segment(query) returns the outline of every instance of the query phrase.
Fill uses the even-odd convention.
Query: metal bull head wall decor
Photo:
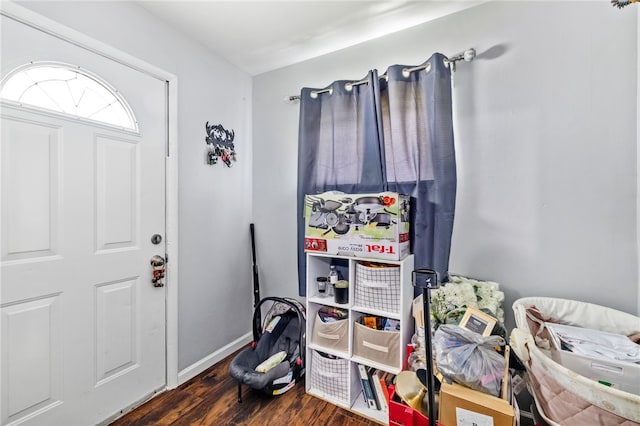
[[[236,161],[236,155],[235,148],[233,143],[235,136],[234,130],[226,130],[221,124],[215,125],[211,125],[206,121],[206,136],[205,141],[208,146],[207,161],[209,165],[217,164],[218,158],[222,160],[223,163],[229,167],[231,167],[231,163]]]
[[[629,4],[638,2],[638,0],[611,0],[612,5],[620,9],[629,5]]]

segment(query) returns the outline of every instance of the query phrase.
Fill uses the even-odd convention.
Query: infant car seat
[[[285,298],[271,297],[265,297],[254,308],[253,325],[253,334],[254,340],[250,346],[239,353],[232,361],[229,368],[229,374],[238,381],[238,402],[242,402],[242,384],[248,385],[254,389],[261,390],[270,395],[279,395],[289,390],[303,377],[305,370],[305,338],[306,316],[305,309],[297,300]],[[264,323],[261,319],[263,306],[266,302],[271,302],[271,306],[265,317]]]

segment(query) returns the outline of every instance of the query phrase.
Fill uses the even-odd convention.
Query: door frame
[[[177,76],[120,50],[51,19],[9,1],[1,1],[0,14],[99,55],[115,61],[165,82],[167,101],[167,154],[165,158],[166,181],[165,190],[165,236],[167,261],[166,270],[165,320],[166,324],[165,351],[166,389],[172,389],[178,386],[178,218],[178,133],[177,129],[178,87],[178,80]],[[133,406],[141,401],[131,401]]]

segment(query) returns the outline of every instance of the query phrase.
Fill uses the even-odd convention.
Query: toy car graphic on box
[[[324,252],[331,254],[393,260],[400,260],[409,254],[409,229],[410,197],[392,192],[385,192],[374,194],[347,194],[339,192],[326,192],[321,194],[305,196],[305,251]]]

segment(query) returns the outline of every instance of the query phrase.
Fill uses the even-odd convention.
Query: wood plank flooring
[[[228,357],[191,380],[175,389],[163,393],[115,421],[109,426],[142,425],[172,426],[193,425],[254,425],[267,426],[294,425],[323,426],[327,425],[344,426],[372,426],[378,424],[305,393],[304,382],[299,383],[292,389],[282,395],[273,397],[251,389],[243,384],[243,403],[237,403],[237,382],[228,375],[228,367],[235,354]]]

